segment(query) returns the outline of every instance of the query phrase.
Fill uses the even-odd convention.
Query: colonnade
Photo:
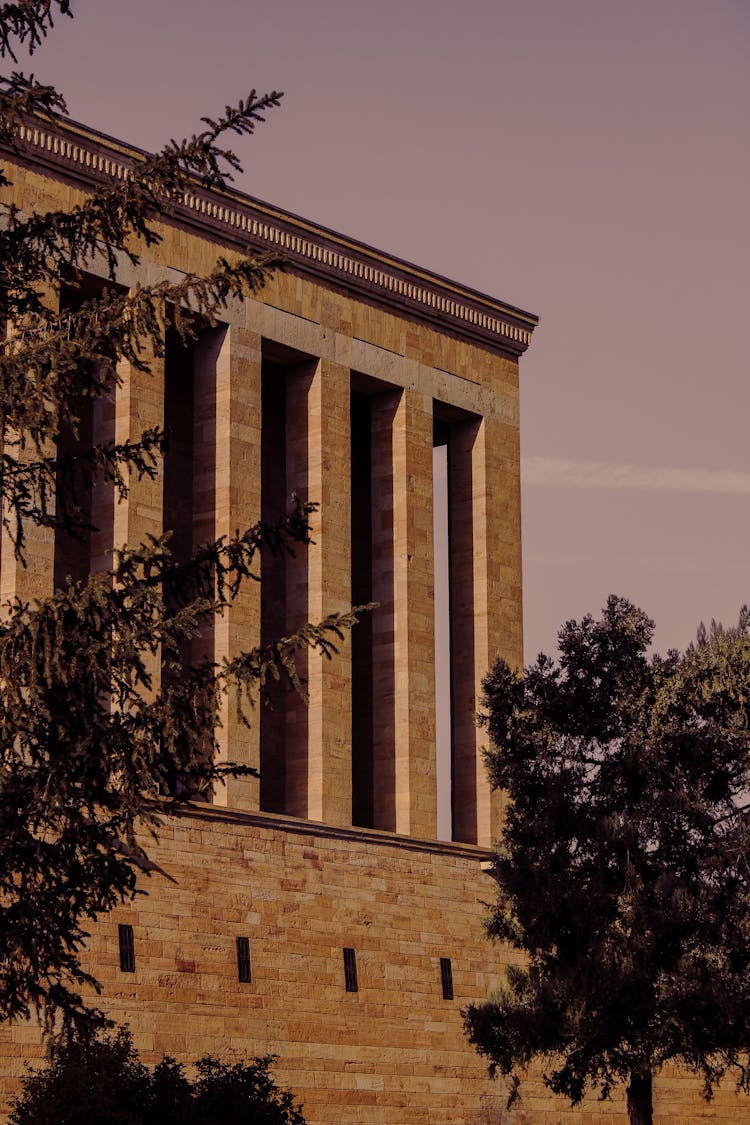
[[[123,364],[113,402],[96,404],[93,427],[120,442],[138,437],[148,427],[164,427],[171,445],[155,479],[132,479],[128,496],[116,504],[104,485],[94,486],[91,499],[92,522],[99,528],[89,543],[89,568],[108,567],[110,547],[137,543],[171,528],[187,549],[279,514],[279,503],[292,492],[317,502],[310,547],[285,558],[263,558],[261,583],[246,582],[205,643],[216,661],[352,605],[352,598],[379,603],[371,618],[330,662],[312,653],[306,661],[309,705],[287,695],[270,708],[258,707],[251,727],[241,724],[231,692],[222,698],[219,737],[222,757],[256,767],[260,776],[230,779],[213,800],[243,810],[281,813],[339,826],[357,825],[435,840],[437,820],[433,514],[433,444],[449,446],[450,604],[437,609],[450,615],[451,652],[437,655],[451,665],[452,836],[458,841],[488,845],[497,832],[500,799],[487,785],[481,753],[484,736],[475,726],[478,684],[502,645],[504,562],[518,548],[508,529],[517,523],[517,444],[508,450],[508,427],[495,417],[460,411],[432,398],[429,386],[389,385],[327,358],[301,354],[265,340],[240,323],[208,329],[188,348],[168,335],[164,358],[152,357],[148,373]],[[69,560],[48,529],[29,528],[28,567],[18,565],[9,542],[3,543],[0,597],[30,600],[50,594]]]

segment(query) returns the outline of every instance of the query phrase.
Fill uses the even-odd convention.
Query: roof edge
[[[503,355],[517,359],[528,347],[539,317],[528,312],[236,190],[209,190],[196,183],[184,196],[167,219],[213,240],[240,250],[272,251],[280,254],[292,270],[376,304]],[[18,127],[19,152],[4,148],[8,156],[52,174],[74,180],[83,189],[93,190],[109,180],[125,180],[134,164],[148,154],[70,119],[56,118],[27,120]]]

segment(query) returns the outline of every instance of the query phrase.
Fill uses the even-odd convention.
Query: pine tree
[[[528,969],[509,968],[503,989],[487,1003],[472,1006],[465,1014],[469,1037],[501,1073],[513,1076],[515,1094],[521,1071],[536,1057],[543,1061],[548,1088],[577,1104],[591,1087],[605,1097],[624,1082],[631,1125],[652,1123],[652,1079],[668,1061],[701,1075],[706,1097],[729,1071],[743,1090],[750,1091],[750,650],[750,612],[743,608],[737,628],[702,627],[686,653],[647,657],[654,624],[628,601],[611,596],[600,620],[568,621],[559,634],[560,664],[543,655],[520,676],[500,661],[485,681],[485,722],[493,744],[487,756],[493,784],[506,790],[511,800],[493,870],[499,897],[488,923],[489,934],[528,955]]]
[[[293,660],[296,649],[310,647],[328,658],[356,616],[337,613],[273,644],[239,653],[231,661],[185,660],[186,647],[206,623],[227,609],[243,583],[257,580],[259,552],[278,556],[309,541],[312,504],[299,501],[273,525],[257,524],[231,537],[208,542],[186,561],[170,551],[169,535],[143,543],[117,544],[110,571],[66,584],[45,600],[3,606],[0,634],[0,1019],[26,1018],[35,1010],[47,1028],[90,1028],[102,1023],[103,1014],[82,999],[83,987],[98,986],[79,958],[90,921],[136,894],[136,881],[153,868],[142,841],[157,833],[163,816],[191,797],[205,795],[240,767],[218,763],[215,719],[220,694],[234,684],[246,722],[250,704],[270,678],[284,676],[302,691]],[[280,262],[264,254],[218,258],[210,274],[124,290],[117,285],[121,262],[137,265],[141,249],[159,244],[158,220],[196,183],[221,192],[240,165],[225,137],[249,135],[282,95],[253,93],[215,118],[203,118],[203,131],[136,162],[127,179],[105,184],[69,211],[23,214],[7,201],[0,210],[0,323],[6,326],[0,353],[0,409],[2,416],[2,514],[7,550],[27,566],[27,532],[34,524],[74,538],[92,531],[79,498],[83,489],[108,481],[120,501],[134,480],[157,476],[166,436],[154,428],[125,443],[84,443],[83,406],[112,395],[122,360],[147,373],[151,356],[162,356],[167,328],[188,342],[201,327],[212,324],[230,302],[257,291]],[[61,94],[16,71],[0,80],[0,147],[13,158],[24,158],[20,125],[30,118],[53,118],[66,112]],[[15,62],[22,48],[33,52],[61,16],[69,15],[67,0],[21,0],[0,4],[0,55]],[[109,284],[92,296],[80,283],[91,262],[105,263]],[[79,296],[63,310],[49,297],[63,286]],[[171,672],[155,684],[152,674],[156,658]],[[0,190],[11,187],[12,171],[0,171]]]

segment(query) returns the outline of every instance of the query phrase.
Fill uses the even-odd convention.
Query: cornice
[[[165,219],[211,240],[240,249],[269,250],[283,256],[290,270],[379,306],[505,356],[518,357],[526,350],[539,319],[533,314],[500,301],[237,191],[209,191],[196,184]],[[21,124],[18,136],[20,153],[7,151],[11,159],[92,190],[109,180],[127,180],[132,166],[146,154],[140,150],[66,119]]]
[[[491,850],[477,845],[447,841],[428,840],[379,829],[331,825],[283,814],[256,811],[250,812],[208,803],[189,803],[173,808],[158,809],[160,815],[178,820],[231,824],[240,827],[282,832],[319,838],[342,840],[367,845],[373,845],[465,859],[484,864],[492,855]]]

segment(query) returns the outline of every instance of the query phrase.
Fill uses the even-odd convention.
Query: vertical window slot
[[[347,992],[358,992],[358,982],[357,975],[356,954],[355,950],[351,948],[343,948],[343,955],[344,965],[345,987]]]
[[[216,374],[218,358],[226,330],[225,326],[200,331],[196,321],[194,338],[183,338],[174,326],[167,327],[164,348],[164,421],[166,445],[163,461],[163,529],[171,534],[169,549],[177,567],[187,564],[199,546],[215,539],[216,471]],[[190,670],[199,666],[203,660],[213,661],[215,652],[215,627],[212,613],[204,613],[199,622],[199,634],[183,638],[178,652],[162,649],[161,687],[167,694],[180,692],[190,681]],[[179,769],[186,752],[179,735],[170,734],[165,743],[165,773],[162,783],[163,794],[200,799],[210,798],[210,792],[196,784],[196,779]],[[176,616],[193,597],[213,599],[215,581],[211,570],[200,573],[193,571],[189,584],[184,578],[164,584],[163,595],[168,616]],[[216,718],[210,694],[199,688],[191,699],[206,755],[212,751],[212,736]]]
[[[286,375],[284,370],[264,359],[262,368],[261,445],[261,517],[264,522],[274,523],[288,510],[287,456],[286,414],[287,410]],[[260,809],[280,813],[286,811],[287,688],[283,681],[274,682],[270,677],[267,686],[268,705],[259,707],[258,721],[260,730]],[[261,563],[261,644],[269,643],[287,633],[287,562],[283,552],[275,557],[264,551]]]
[[[70,406],[78,424],[63,423],[57,438],[57,458],[55,512],[69,525],[56,527],[54,546],[54,585],[56,589],[66,589],[69,580],[73,583],[85,581],[91,572],[111,568],[111,556],[115,491],[112,483],[104,480],[101,470],[95,469],[91,455],[92,447],[113,444],[115,420],[114,383],[112,379],[108,394],[93,398],[77,394],[72,388]],[[87,300],[101,296],[101,282],[81,276],[74,288],[63,287],[60,292],[60,313],[76,314]],[[6,334],[0,324],[0,340]]]
[[[452,968],[451,959],[443,957],[440,960],[440,967],[442,990],[442,995],[444,1000],[454,1000]]]
[[[351,399],[351,562],[352,605],[373,602],[373,532],[372,448],[371,435],[372,419],[371,398],[352,390]],[[373,623],[371,614],[364,614],[351,635],[352,671],[352,824],[373,828]]]
[[[249,937],[239,936],[236,939],[236,946],[238,977],[238,981],[242,983],[252,983]]]
[[[436,420],[434,428],[433,449],[433,522],[434,570],[435,706],[437,813],[438,840],[452,840],[452,710],[450,573],[449,498],[448,426]]]
[[[118,928],[119,944],[120,971],[131,973],[135,972],[135,958],[133,926],[129,924],[119,924]]]

